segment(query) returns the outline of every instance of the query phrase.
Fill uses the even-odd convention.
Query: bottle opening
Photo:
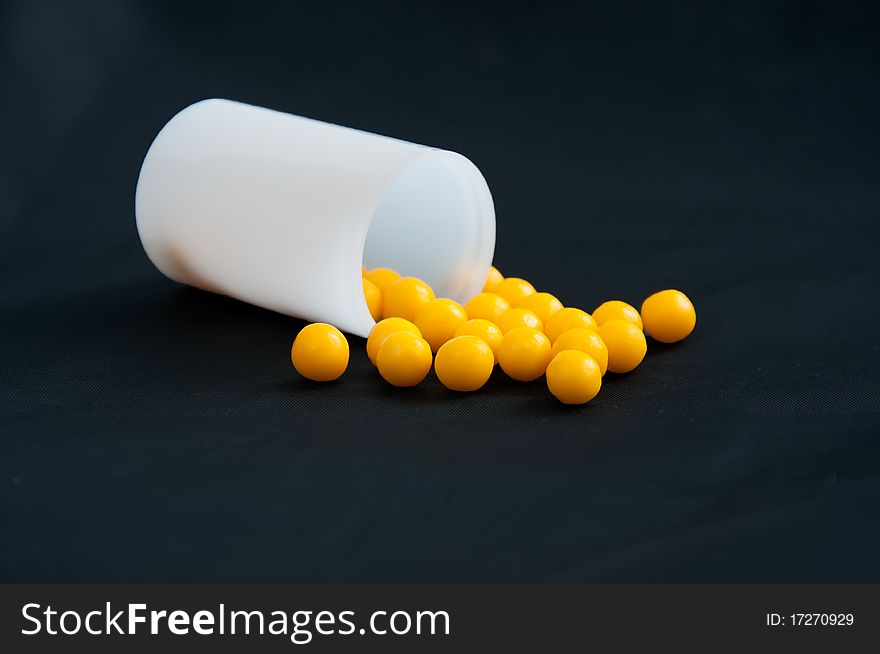
[[[462,303],[481,290],[492,258],[494,246],[494,209],[485,180],[473,164],[464,157],[450,152],[429,150],[412,161],[390,185],[377,204],[366,238],[363,261],[367,269],[380,266],[395,269],[403,275],[418,277],[431,285],[438,297],[449,297]]]

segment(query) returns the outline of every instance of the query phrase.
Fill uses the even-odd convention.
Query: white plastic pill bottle
[[[191,105],[174,116],[156,136],[141,167],[135,201],[137,228],[147,255],[162,273],[177,281],[306,320],[327,322],[355,335],[366,336],[373,325],[362,291],[361,265],[389,267],[428,282],[439,296],[464,302],[482,289],[495,249],[495,212],[489,188],[479,170],[463,155],[236,102],[212,98]]]

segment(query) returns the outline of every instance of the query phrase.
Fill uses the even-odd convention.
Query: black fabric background
[[[0,579],[11,581],[879,581],[878,276],[880,17],[874,3],[511,3],[479,7],[469,3],[224,3],[10,2],[2,5],[2,121],[0,159]],[[563,408],[540,383],[521,385],[496,374],[484,392],[463,397],[446,392],[433,377],[409,392],[386,386],[368,364],[361,339],[352,339],[352,365],[340,383],[318,386],[298,379],[287,358],[299,321],[174,284],[150,266],[136,236],[132,200],[139,166],[155,132],[180,108],[203,97],[226,97],[462,152],[482,168],[498,209],[496,265],[588,310],[609,297],[634,302],[659,288],[680,287],[696,302],[699,325],[690,339],[673,347],[651,343],[645,363],[632,375],[608,377],[597,400],[582,408]]]

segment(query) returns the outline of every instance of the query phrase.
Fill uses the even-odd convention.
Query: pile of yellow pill
[[[550,393],[564,404],[584,404],[599,394],[605,372],[629,373],[641,364],[649,347],[645,334],[662,343],[674,343],[687,337],[696,325],[696,311],[685,293],[671,289],[652,294],[641,304],[641,311],[621,300],[607,300],[590,313],[576,307],[566,307],[555,295],[537,290],[526,279],[505,276],[495,266],[491,267],[482,291],[462,305],[448,298],[437,298],[430,286],[418,278],[402,276],[389,268],[364,269],[362,279],[365,305],[376,322],[366,341],[366,354],[384,380],[397,387],[412,387],[423,381],[433,367],[438,380],[451,391],[472,392],[484,387],[497,365],[509,378],[528,383],[544,376]],[[331,381],[339,378],[347,368],[349,357],[348,341],[335,326],[316,322],[301,329],[291,348],[292,364],[302,376],[315,381]]]

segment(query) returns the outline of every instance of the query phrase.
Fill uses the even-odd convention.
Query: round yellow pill
[[[429,343],[416,334],[404,331],[392,334],[385,339],[379,348],[376,360],[377,367],[382,377],[394,386],[403,387],[415,386],[424,379],[431,367],[432,361],[432,355]]]
[[[494,293],[483,292],[476,295],[463,306],[469,318],[482,318],[496,323],[502,314],[506,311],[511,308],[509,303],[502,297]]]
[[[398,332],[408,332],[421,337],[421,333],[413,323],[404,319],[395,317],[385,319],[378,322],[372,329],[369,334],[366,345],[366,351],[371,362],[375,365],[377,354],[382,343],[388,336]]]
[[[494,355],[503,338],[503,333],[499,327],[494,323],[488,320],[479,318],[469,320],[458,328],[454,335],[456,337],[468,335],[476,336],[486,342],[492,350]]]
[[[493,292],[496,287],[505,279],[499,270],[493,266],[490,266],[489,272],[486,279],[483,290],[485,292]]]
[[[583,404],[594,398],[601,388],[602,376],[598,363],[588,354],[579,350],[564,350],[555,355],[546,369],[546,379],[549,390],[558,400],[565,404]]]
[[[592,329],[582,328],[575,328],[565,332],[553,343],[552,352],[554,356],[560,352],[567,350],[576,350],[584,352],[592,357],[599,366],[602,376],[606,372],[608,364],[608,348],[598,333]]]
[[[631,371],[641,363],[647,351],[647,346],[644,334],[638,326],[629,320],[611,320],[600,326],[597,331],[608,348],[608,370],[617,373],[623,373]]]
[[[349,346],[346,339],[340,330],[331,325],[323,323],[314,323],[306,326],[298,333],[292,345],[291,352],[291,359],[295,368],[302,376],[315,381],[332,381],[341,376],[346,369],[349,361]]]
[[[438,378],[447,388],[457,391],[475,391],[482,387],[490,378],[495,362],[494,355],[490,346],[477,336],[465,335],[453,338],[442,345],[437,353],[434,364],[434,368]]]
[[[566,307],[557,312],[545,323],[544,331],[553,343],[563,332],[576,328],[585,328],[595,330],[598,326],[591,316],[583,310],[572,307]]]
[[[644,327],[638,311],[632,306],[622,301],[616,300],[611,300],[603,303],[595,309],[592,315],[598,326],[613,320],[624,320],[634,323],[640,330]]]
[[[443,344],[455,336],[455,331],[462,325],[467,322],[467,316],[462,306],[451,299],[441,298],[429,301],[421,306],[416,314],[414,323],[419,329],[423,338],[428,342],[431,348],[435,353]]]
[[[380,320],[382,308],[382,294],[379,288],[372,282],[369,279],[363,278],[362,281],[364,296],[370,313],[375,321]]]
[[[687,337],[694,329],[696,322],[696,315],[694,306],[685,294],[677,290],[669,289],[653,294],[642,303],[641,314],[645,330],[652,338],[665,343],[671,343],[679,341]]]
[[[506,277],[496,287],[494,292],[506,299],[512,307],[518,307],[526,297],[535,293],[534,287],[527,281],[523,279],[514,277]]]
[[[543,324],[540,318],[533,312],[527,309],[521,308],[511,308],[502,314],[497,323],[502,332],[506,333],[518,327],[528,327],[539,330],[543,330]]]
[[[526,327],[520,327],[507,332],[504,336],[496,352],[499,365],[508,376],[519,381],[532,381],[543,375],[552,357],[550,341],[544,333],[537,329]]]
[[[377,267],[370,270],[365,273],[364,276],[376,285],[380,290],[384,292],[386,288],[400,279],[401,275],[395,271],[388,268]]]
[[[383,317],[401,317],[412,322],[418,310],[426,303],[435,297],[432,289],[424,281],[411,277],[404,277],[386,287],[383,291]]]
[[[551,317],[560,311],[564,308],[562,304],[556,297],[549,293],[543,292],[537,292],[525,297],[521,302],[519,306],[535,313],[541,320],[543,324],[547,323]]]

